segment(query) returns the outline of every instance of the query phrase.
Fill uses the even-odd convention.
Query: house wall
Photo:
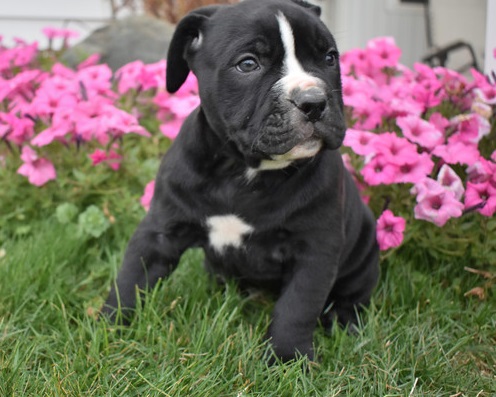
[[[69,28],[78,31],[82,38],[98,27],[104,25],[112,16],[110,0],[16,0],[12,1],[2,0],[0,4],[0,35],[4,36],[4,40],[9,46],[13,41],[14,36],[30,42],[38,41],[41,48],[46,47],[48,41],[41,31],[44,27]]]
[[[371,38],[379,36],[393,36],[403,52],[402,63],[411,66],[428,52],[425,10],[423,5],[417,4],[406,4],[398,0],[320,0],[319,4],[323,7],[324,19],[335,36],[341,51],[356,47],[364,47],[367,41]],[[480,65],[484,65],[487,3],[492,0],[430,0],[433,43],[438,46],[442,46],[457,40],[464,40],[473,45]],[[452,67],[456,67],[466,62],[467,54],[456,54]]]
[[[311,0],[323,7],[323,18],[335,36],[341,52],[358,46],[363,47],[370,38],[381,36],[393,36],[403,52],[402,62],[410,67],[427,53],[426,27],[423,7],[415,4],[401,4],[400,0]],[[106,23],[112,16],[110,0],[17,0],[13,1],[1,0],[0,5],[0,33],[8,45],[13,42],[12,37],[19,37],[29,42],[37,40],[42,48],[49,43],[40,30],[46,26],[70,28],[79,31],[82,38],[98,27]],[[486,2],[494,2],[494,0],[431,0],[433,12],[433,31],[435,44],[442,45],[461,38],[473,44],[481,65],[485,54],[485,36],[487,13]],[[496,20],[492,25],[493,30]]]

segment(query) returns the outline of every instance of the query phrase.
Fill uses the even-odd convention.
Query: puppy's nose
[[[292,101],[299,110],[305,114],[309,121],[315,122],[320,120],[325,109],[327,105],[327,99],[324,92],[322,90],[315,88],[311,88],[306,90],[300,91],[295,95]]]

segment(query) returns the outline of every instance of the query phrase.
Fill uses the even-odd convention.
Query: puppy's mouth
[[[291,161],[313,157],[319,152],[323,145],[322,140],[316,137],[312,136],[311,137],[298,144],[284,154],[271,155],[271,159],[277,161]]]

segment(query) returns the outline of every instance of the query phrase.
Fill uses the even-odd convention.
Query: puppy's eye
[[[333,50],[332,50],[328,52],[325,57],[325,61],[328,66],[335,66],[338,60],[338,55],[337,51]]]
[[[249,73],[257,70],[260,69],[260,66],[256,59],[252,57],[248,57],[243,59],[236,65],[236,69],[240,72],[245,73]]]

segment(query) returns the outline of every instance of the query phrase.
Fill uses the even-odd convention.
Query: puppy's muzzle
[[[314,87],[304,90],[297,90],[292,96],[291,102],[304,114],[308,121],[314,123],[321,120],[323,114],[327,106],[327,100],[326,96],[324,92],[318,88]]]

